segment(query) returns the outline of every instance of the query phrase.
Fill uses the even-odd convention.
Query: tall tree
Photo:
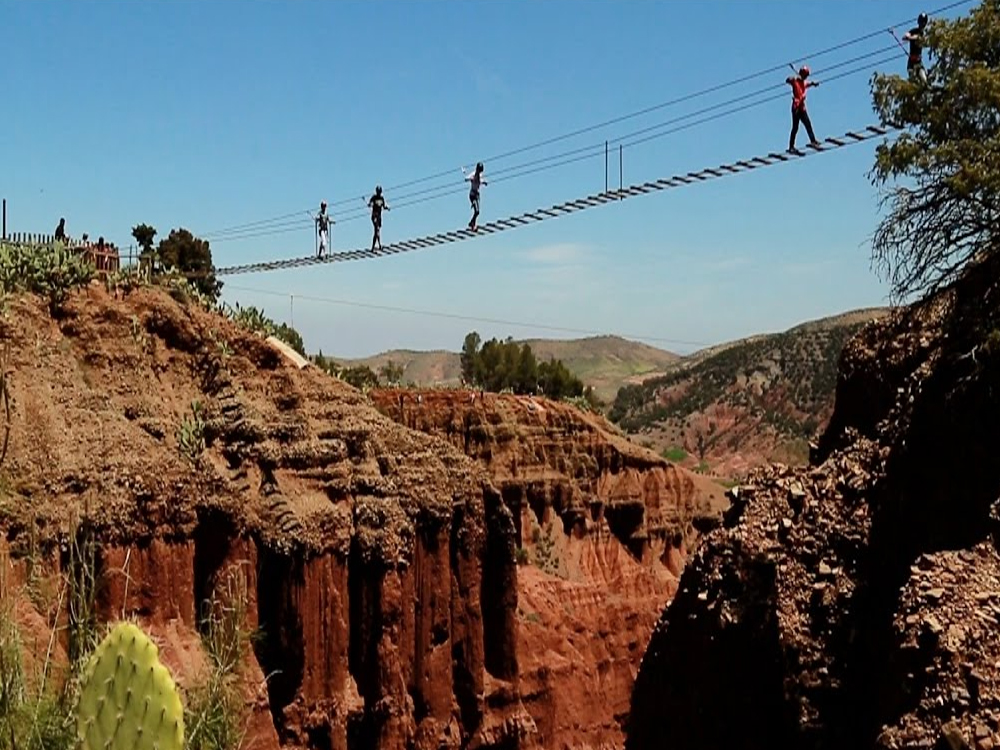
[[[893,141],[879,146],[870,178],[882,191],[881,204],[889,208],[873,236],[873,263],[890,282],[892,294],[897,300],[915,293],[929,293],[955,280],[970,263],[1000,251],[1000,0],[984,0],[964,18],[931,21],[925,32],[926,47],[933,64],[929,67],[927,85],[895,75],[875,75],[872,81],[873,105],[882,122],[905,130]]]
[[[538,381],[538,368],[536,358],[529,345],[525,342],[520,348],[514,373],[512,386],[517,393],[524,394],[529,394],[535,391]]]
[[[153,251],[153,242],[157,232],[155,228],[144,223],[133,226],[131,234],[145,255]]]
[[[345,368],[339,371],[339,377],[351,385],[359,389],[378,387],[378,376],[368,365],[359,365]]]
[[[161,265],[166,268],[171,268],[188,275],[192,284],[212,301],[216,301],[223,285],[216,279],[209,242],[196,237],[187,229],[181,228],[172,230],[168,237],[160,241],[157,252]]]
[[[477,362],[479,370],[480,384],[491,392],[500,392],[504,386],[505,374],[503,370],[502,345],[493,337],[482,345]]]
[[[466,335],[464,340],[460,358],[462,378],[465,383],[470,384],[479,384],[477,369],[477,363],[479,356],[479,348],[481,341],[480,335],[475,330]]]
[[[520,349],[517,344],[513,342],[513,338],[508,336],[506,340],[499,344],[500,362],[498,376],[500,380],[499,389],[509,388],[513,391],[518,392],[516,385],[517,371],[520,358]]]

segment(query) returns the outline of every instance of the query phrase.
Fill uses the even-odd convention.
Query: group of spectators
[[[118,271],[120,261],[117,247],[112,243],[106,243],[104,237],[100,236],[95,243],[90,240],[87,233],[82,234],[81,240],[77,243],[67,236],[65,226],[65,218],[60,218],[54,234],[54,239],[82,252],[94,265],[97,271]]]

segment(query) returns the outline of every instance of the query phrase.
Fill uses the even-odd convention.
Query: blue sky
[[[381,182],[389,202],[412,190],[460,182],[462,166],[784,63],[809,63],[821,83],[824,68],[894,44],[889,33],[817,58],[801,57],[935,9],[909,0],[670,0],[427,0],[195,2],[19,1],[4,3],[4,113],[0,126],[0,194],[8,199],[8,230],[51,232],[62,214],[72,236],[86,231],[127,246],[134,223],[151,223],[163,236],[180,225],[210,238],[217,266],[313,253],[311,226],[234,240],[218,230],[295,213],[300,220],[323,199],[347,203],[358,218],[333,227],[334,250],[369,246],[372,231],[361,198]],[[876,194],[867,179],[875,141],[789,164],[633,199],[480,239],[382,259],[225,277],[224,299],[261,306],[274,318],[295,323],[311,349],[353,358],[392,348],[457,350],[469,329],[488,337],[574,337],[541,326],[632,336],[680,352],[858,307],[885,303],[887,290],[870,269],[868,240],[878,221]],[[786,148],[790,119],[787,97],[624,150],[625,183],[650,180]],[[481,222],[597,192],[605,187],[603,156],[484,187]],[[787,68],[722,91],[506,159],[486,162],[486,174],[545,156],[599,143],[783,81]],[[809,90],[809,110],[820,138],[874,122],[866,71]],[[467,197],[462,193],[386,213],[384,243],[465,226],[470,214]],[[516,326],[333,303],[329,299],[529,324]],[[393,186],[449,169],[455,176],[394,191]],[[904,74],[905,58],[899,49],[880,69]],[[618,183],[618,160],[612,155],[611,183]]]

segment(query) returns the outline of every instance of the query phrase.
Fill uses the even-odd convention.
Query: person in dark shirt
[[[65,243],[67,238],[65,231],[65,218],[60,218],[58,225],[55,231],[54,239],[61,242]]]
[[[464,180],[470,182],[470,189],[469,198],[473,211],[473,215],[467,227],[474,232],[477,228],[477,221],[480,211],[480,187],[488,184],[483,177],[484,166],[482,162],[478,162],[474,173],[465,175]]]
[[[790,135],[788,152],[795,152],[795,142],[800,122],[804,124],[812,145],[816,145],[818,141],[815,136],[806,107],[806,94],[808,88],[818,86],[820,82],[806,80],[811,72],[808,66],[801,66],[797,76],[787,78],[786,83],[792,86],[792,127]]]
[[[907,69],[910,79],[918,78],[923,84],[927,84],[927,75],[923,66],[922,55],[924,40],[924,34],[928,21],[927,13],[921,13],[918,17],[918,25],[905,34],[901,40],[910,42],[910,46],[907,65]]]
[[[98,270],[111,270],[108,256],[107,247],[103,236],[99,236],[96,246],[96,251],[94,255],[95,259],[95,264]]]
[[[372,211],[371,215],[374,231],[372,243],[372,250],[375,250],[376,241],[381,251],[382,247],[380,236],[380,232],[382,221],[382,210],[390,210],[382,194],[382,187],[378,184],[375,189],[375,194],[369,199],[368,204]]]
[[[327,205],[326,201],[321,201],[319,214],[315,218],[319,243],[318,248],[317,257],[322,257],[328,248],[329,242],[329,229],[331,224],[335,222],[326,214]]]

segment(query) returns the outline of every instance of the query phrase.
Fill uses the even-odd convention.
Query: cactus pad
[[[83,750],[182,750],[184,729],[182,704],[170,674],[160,662],[156,645],[134,623],[124,622],[116,625],[103,640],[87,665],[78,706],[77,731]]]

